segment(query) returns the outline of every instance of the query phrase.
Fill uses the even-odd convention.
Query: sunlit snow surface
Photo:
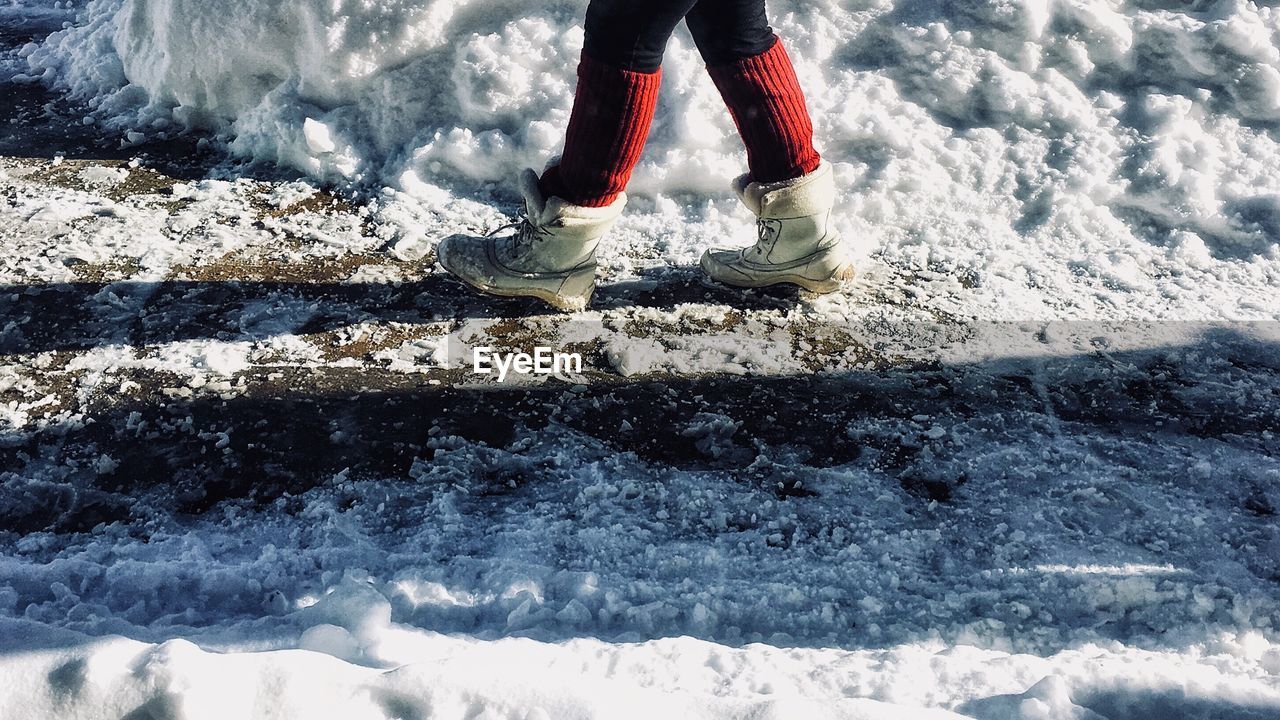
[[[750,218],[724,189],[745,158],[683,29],[670,47],[660,112],[628,213],[602,253],[603,281],[592,312],[566,319],[525,303],[476,299],[429,265],[439,238],[501,226],[514,211],[511,174],[559,150],[581,38],[581,3],[102,0],[71,6],[11,1],[0,5],[4,34],[0,188],[0,718],[1054,718],[1280,718],[1280,460],[1280,244],[1280,12],[1245,2],[775,2],[769,8],[808,89],[820,147],[838,169],[841,228],[860,245],[860,281],[839,297],[735,292],[702,284],[693,263],[707,244],[751,238]],[[583,375],[501,387],[465,372],[470,347],[540,341],[586,352]]]

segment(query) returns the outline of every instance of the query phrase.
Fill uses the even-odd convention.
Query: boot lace
[[[772,246],[776,241],[780,234],[782,227],[782,223],[775,219],[759,219],[757,223],[758,240],[754,250],[758,254],[765,254]]]
[[[511,252],[514,257],[521,257],[529,251],[537,240],[543,239],[553,236],[552,231],[545,227],[541,227],[533,223],[526,213],[522,213],[517,221],[503,225],[490,232],[488,236],[492,237],[502,232],[514,228],[518,229],[512,239]]]

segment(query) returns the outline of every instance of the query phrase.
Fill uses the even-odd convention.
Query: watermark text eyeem
[[[501,352],[492,347],[475,347],[472,352],[472,371],[479,375],[497,375],[498,382],[503,382],[511,372],[520,375],[548,375],[581,374],[583,365],[581,354],[557,352],[548,347],[535,347],[532,352]]]

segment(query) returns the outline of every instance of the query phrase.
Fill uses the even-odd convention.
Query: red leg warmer
[[[707,68],[726,103],[746,147],[751,180],[758,182],[773,182],[795,178],[810,173],[818,167],[821,158],[812,145],[813,127],[793,66],[781,42],[777,41],[770,49],[759,55],[725,65]]]
[[[573,204],[589,207],[601,207],[611,204],[625,189],[647,139],[656,106],[662,71],[643,73],[614,67],[583,54],[578,69],[578,82],[564,149],[559,165],[548,170],[541,179],[541,188],[545,196],[558,196]]]

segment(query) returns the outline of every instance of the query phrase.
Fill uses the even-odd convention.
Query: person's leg
[[[764,0],[700,0],[687,15],[687,24],[711,76],[728,107],[746,147],[751,181],[769,183],[800,177],[817,169],[821,158],[812,145],[813,128],[804,97],[789,56],[768,23]]]
[[[764,0],[699,0],[686,15],[686,24],[705,63],[710,67],[724,66],[748,58],[758,56],[771,48],[777,39],[768,21]]]
[[[596,61],[618,68],[640,73],[654,73],[660,69],[666,46],[677,25],[695,4],[697,0],[590,0],[587,8],[585,22],[584,54]]]
[[[525,216],[513,233],[480,237],[462,235],[447,237],[436,246],[437,260],[448,272],[473,287],[489,294],[538,298],[564,311],[585,309],[595,288],[596,248],[627,204],[624,190],[646,140],[656,104],[663,50],[675,27],[695,0],[591,0],[587,14],[585,47],[578,70],[576,94],[561,160],[540,177],[530,168],[521,173],[519,188],[525,202]]]
[[[813,126],[792,63],[767,21],[764,0],[700,0],[686,20],[709,72],[726,103],[747,149],[749,173],[734,180],[734,190],[757,218],[759,240],[749,248],[712,248],[703,255],[700,265],[713,280],[740,287],[760,287],[783,283],[795,284],[817,293],[838,290],[853,274],[847,247],[831,220],[836,190],[831,166],[822,161],[812,144]]]
[[[595,208],[610,205],[622,194],[646,142],[656,106],[664,50],[672,32],[696,0],[591,0],[586,15],[584,48],[578,70],[578,82],[564,149],[558,165],[548,170],[540,184],[545,195],[560,197],[575,205]]]

